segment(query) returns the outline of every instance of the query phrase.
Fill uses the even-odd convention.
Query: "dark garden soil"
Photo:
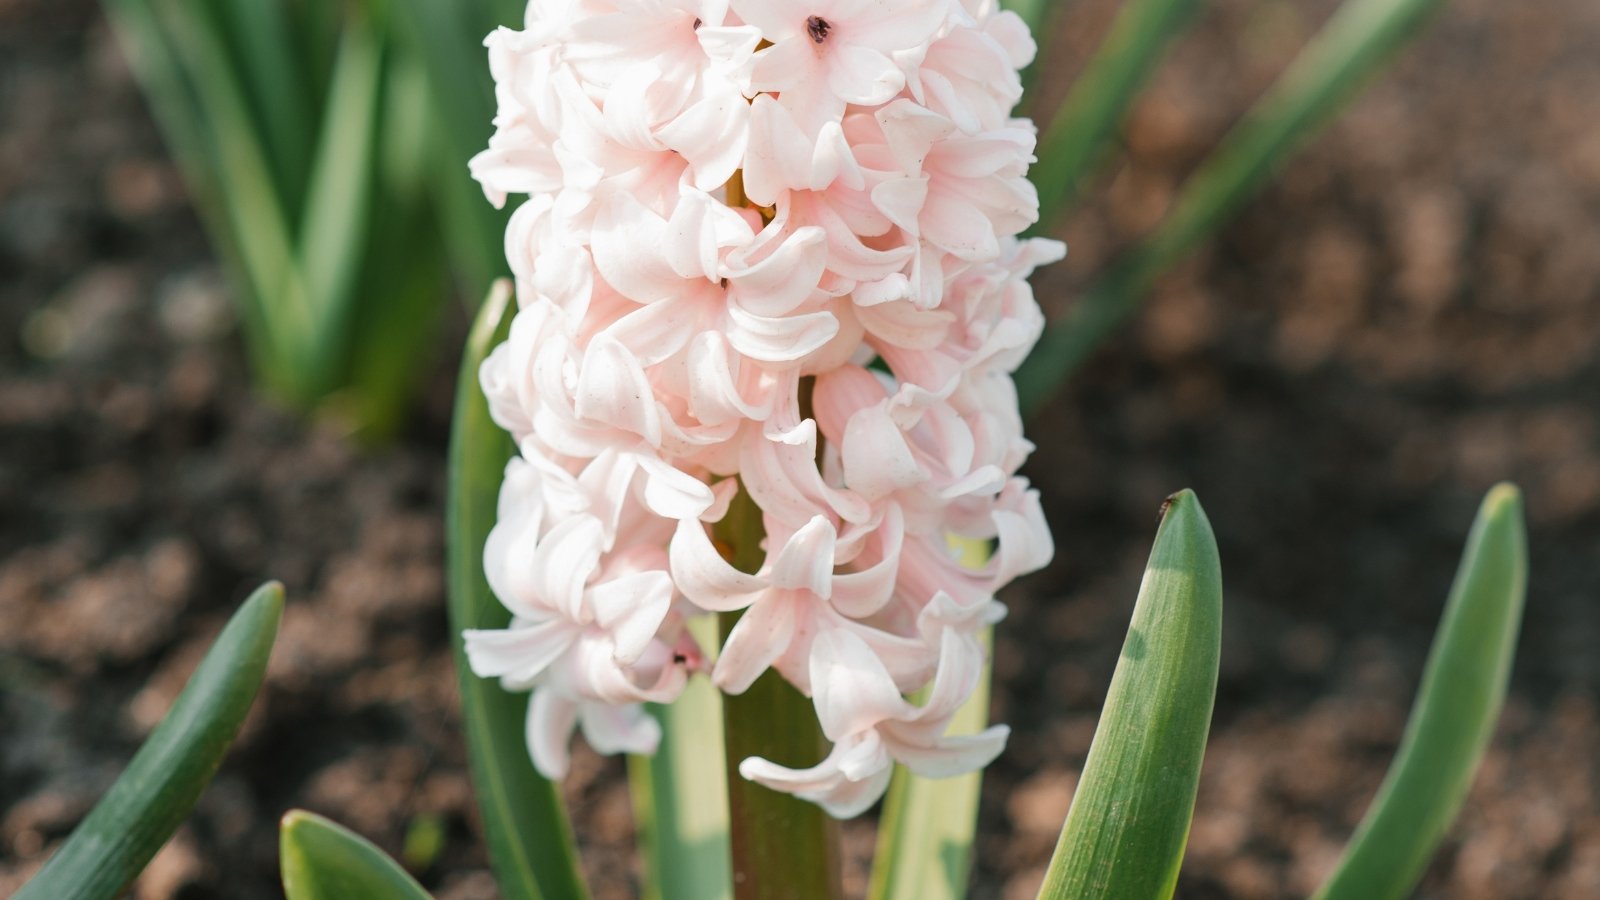
[[[1227,580],[1226,654],[1181,897],[1303,896],[1328,871],[1393,752],[1476,500],[1496,479],[1513,478],[1528,492],[1533,582],[1508,709],[1465,811],[1418,895],[1455,898],[1600,897],[1600,214],[1600,5],[1590,0],[1453,0],[1424,41],[1215,241],[1165,281],[1139,323],[1104,350],[1037,423],[1032,467],[1058,535],[1058,563],[1014,588],[996,649],[997,715],[1015,735],[986,782],[974,895],[1031,898],[1075,785],[1165,494],[1184,485],[1199,491],[1219,537]],[[472,812],[442,608],[441,483],[459,313],[407,431],[393,447],[363,452],[326,424],[307,425],[251,396],[227,289],[128,72],[92,0],[0,0],[0,896],[27,878],[112,779],[164,710],[230,610],[262,579],[283,579],[292,597],[266,688],[234,752],[192,818],[135,888],[139,898],[275,897],[276,818],[291,805],[318,809],[401,853],[407,837],[442,828],[443,849],[424,862],[423,879],[445,899],[493,896]],[[1125,151],[1065,230],[1072,257],[1038,285],[1045,305],[1059,314],[1106,259],[1160,215],[1177,184],[1325,15],[1329,2],[1220,0],[1175,51],[1128,128]],[[631,897],[637,885],[622,764],[581,752],[567,789],[597,896]],[[1071,7],[1068,41],[1043,81],[1051,97],[1097,39],[1117,3],[1089,0]],[[871,822],[850,823],[852,891],[862,890]]]

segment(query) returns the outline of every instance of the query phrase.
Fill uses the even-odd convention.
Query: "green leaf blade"
[[[1170,897],[1173,892],[1186,843],[1213,706],[1220,654],[1222,601],[1221,567],[1212,531],[1197,498],[1187,489],[1170,498],[1144,576],[1128,633],[1084,769],[1039,897],[1055,899]]]
[[[121,776],[39,873],[16,894],[17,900],[96,900],[116,896],[144,867],[187,816],[216,771],[245,718],[265,676],[268,658],[282,614],[284,601],[282,586],[272,582],[256,590],[232,617],[201,662],[166,716],[147,738]]]
[[[1420,877],[1460,809],[1493,732],[1506,692],[1526,593],[1527,547],[1520,492],[1506,483],[1489,491],[1474,522],[1400,747],[1378,793],[1333,874],[1316,896],[1325,900],[1377,900],[1407,896]]]
[[[533,768],[524,739],[527,696],[507,693],[496,683],[475,676],[467,662],[461,633],[468,628],[503,628],[511,617],[490,591],[482,565],[484,543],[496,520],[498,492],[506,464],[515,450],[508,435],[493,422],[478,382],[478,368],[491,350],[509,331],[511,303],[510,283],[500,281],[485,302],[470,334],[459,376],[449,462],[448,541],[449,616],[473,782],[483,820],[492,864],[503,896],[509,900],[565,900],[587,897],[570,826],[557,788]]]
[[[371,842],[337,823],[303,810],[292,810],[284,816],[280,829],[280,865],[283,885],[287,900],[346,900],[350,898],[383,898],[387,900],[426,900],[430,896],[404,869]]]

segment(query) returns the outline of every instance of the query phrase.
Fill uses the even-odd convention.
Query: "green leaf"
[[[1101,155],[1109,138],[1124,118],[1134,98],[1154,68],[1168,42],[1177,35],[1198,5],[1198,0],[1128,0],[1106,36],[1043,133],[1039,143],[1038,160],[1029,173],[1040,194],[1040,226],[1047,229],[1075,195],[1079,182]]]
[[[527,695],[507,693],[495,682],[477,677],[468,666],[461,635],[466,628],[504,628],[511,616],[490,592],[483,569],[483,547],[496,518],[498,492],[506,464],[515,451],[509,436],[493,422],[478,382],[478,369],[490,351],[508,332],[512,308],[510,283],[500,282],[487,298],[469,336],[459,376],[449,462],[448,541],[449,614],[471,769],[493,867],[506,900],[564,900],[587,897],[571,831],[557,788],[533,769],[524,737]]]
[[[970,870],[972,845],[976,831],[982,770],[940,780],[920,777],[897,764],[880,818],[878,839],[868,897],[872,900],[957,900],[965,896]],[[975,734],[988,725],[991,666],[986,663],[980,680],[972,695],[951,720],[950,735]],[[986,651],[991,645],[991,634],[986,630],[982,636]]]
[[[343,32],[305,201],[305,216],[299,228],[297,253],[314,316],[306,352],[307,363],[316,371],[315,382],[331,387],[340,383],[340,365],[347,360],[349,341],[362,339],[350,329],[366,294],[358,278],[369,241],[371,197],[375,178],[377,145],[380,132],[385,50],[380,27],[363,16],[354,16]],[[405,268],[410,260],[388,260],[389,264]]]
[[[156,101],[169,140],[187,143],[177,151],[191,183],[197,185],[213,242],[229,258],[239,283],[247,337],[258,372],[273,390],[296,405],[309,406],[328,389],[308,355],[313,345],[316,320],[294,249],[295,240],[268,154],[267,140],[260,132],[242,82],[243,76],[214,20],[192,14],[192,5],[178,0],[107,0],[107,8],[127,42],[138,45],[132,56],[152,62],[139,70],[157,75],[146,87],[155,97],[181,83],[190,101],[180,102],[170,97]],[[197,177],[196,168],[204,167],[208,174]]]
[[[815,765],[826,755],[828,746],[810,700],[770,668],[742,694],[723,697],[724,739],[729,807],[733,881],[737,900],[833,900],[842,896],[841,857],[838,822],[813,803],[768,789],[737,774],[740,761],[757,756],[794,769]],[[732,564],[744,572],[755,572],[765,560],[761,545],[764,535],[761,510],[741,486],[715,530],[717,538],[732,549]],[[737,623],[740,612],[719,614],[721,631],[728,634]]]
[[[1184,490],[1170,497],[1146,568],[1130,626],[1088,757],[1039,897],[1057,900],[1096,898],[1164,898],[1172,895],[1187,839],[1214,699],[1219,662],[1223,597],[1220,564],[1211,527],[1194,493]]]
[[[259,132],[267,143],[267,156],[273,166],[275,179],[289,215],[296,216],[305,185],[311,145],[321,101],[307,90],[304,65],[297,55],[288,3],[256,0],[213,0],[209,3],[189,5],[188,15],[210,17],[227,41],[230,59],[236,62],[239,82],[252,103]]]
[[[396,18],[411,50],[425,65],[432,90],[431,115],[441,124],[434,139],[439,160],[432,182],[446,225],[445,233],[454,269],[472,299],[482,295],[491,280],[507,272],[502,238],[509,210],[496,210],[484,197],[481,187],[470,177],[467,160],[487,146],[496,109],[494,89],[483,46],[484,37],[499,25],[520,26],[524,4],[509,2],[442,3],[437,0],[406,0],[395,5]]]
[[[390,900],[425,900],[430,896],[408,873],[371,842],[344,827],[325,818],[303,810],[292,810],[283,817],[280,830],[280,862],[283,885],[287,900],[349,900],[354,897]]]
[[[358,280],[360,296],[352,300],[355,319],[348,330],[353,339],[343,377],[354,408],[343,419],[360,425],[360,436],[370,442],[382,441],[399,429],[416,385],[430,372],[432,359],[439,353],[438,328],[448,287],[446,258],[430,191],[434,159],[429,130],[426,75],[418,62],[400,53],[386,54],[384,108],[380,121],[377,186],[370,196],[362,267]]]
[[[1442,0],[1348,0],[1185,185],[1170,214],[1147,239],[1116,263],[1061,321],[1053,323],[1016,378],[1024,411],[1034,413],[1065,380],[1116,329],[1136,311],[1156,279],[1242,206],[1298,147],[1316,133],[1417,30],[1428,14],[1441,5]]]
[[[16,896],[16,900],[97,900],[116,896],[144,867],[187,816],[216,771],[238,731],[265,675],[268,658],[283,610],[283,587],[271,582],[258,589],[235,614],[209,650],[172,707],[137,752],[129,766],[42,869]]]
[[[1378,900],[1408,896],[1457,815],[1494,729],[1506,692],[1524,601],[1527,576],[1527,550],[1520,494],[1514,486],[1502,483],[1488,493],[1473,525],[1424,673],[1415,704],[1393,764],[1336,870],[1316,896],[1322,900]]]
[[[669,706],[651,705],[650,710],[662,727],[662,741],[653,757],[630,756],[628,768],[640,846],[646,865],[644,896],[649,900],[727,900],[732,896],[727,787],[723,749],[722,696],[706,677],[693,678],[678,699]],[[688,625],[701,647],[714,648],[719,644],[715,618],[706,616]]]

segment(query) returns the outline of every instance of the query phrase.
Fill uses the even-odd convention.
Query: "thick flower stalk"
[[[660,730],[640,704],[670,702],[699,669],[724,691],[738,694],[771,667],[811,698],[833,752],[802,771],[751,757],[738,767],[745,777],[816,802],[838,817],[860,813],[882,795],[896,760],[929,777],[986,766],[1004,747],[1006,726],[958,738],[945,734],[952,715],[974,690],[984,662],[979,630],[1004,615],[994,592],[1049,560],[1054,549],[1035,494],[1015,472],[1028,455],[1011,376],[1043,329],[1027,277],[1065,252],[1058,242],[1017,238],[1037,217],[1037,197],[1026,177],[1036,139],[1032,123],[1011,116],[1034,45],[1020,19],[984,0],[540,0],[528,6],[524,30],[498,30],[487,41],[498,94],[497,132],[471,168],[494,203],[525,193],[505,237],[520,306],[508,338],[480,372],[495,419],[517,439],[484,563],[496,595],[515,614],[510,628],[466,635],[474,671],[532,692],[527,739],[538,769],[561,777],[575,727],[602,753],[653,751]],[[765,531],[765,564],[751,574],[732,567],[711,533],[733,502],[755,502]],[[696,646],[683,626],[690,616],[743,610],[718,653]],[[963,567],[952,548],[976,540],[993,547],[984,568]]]

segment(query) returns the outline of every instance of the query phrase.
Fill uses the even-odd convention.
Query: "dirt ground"
[[[1393,752],[1475,503],[1489,484],[1510,477],[1527,491],[1533,578],[1507,713],[1461,819],[1418,894],[1432,899],[1600,897],[1600,364],[1600,5],[1590,0],[1453,0],[1427,36],[1230,227],[1163,283],[1139,323],[1102,352],[1038,422],[1032,475],[1044,492],[1060,550],[1053,568],[1014,587],[996,650],[996,711],[1015,736],[986,781],[973,896],[1026,899],[1036,889],[1089,742],[1164,495],[1183,485],[1198,490],[1220,540],[1227,590],[1224,658],[1215,718],[1180,897],[1304,896],[1330,868]],[[399,444],[370,453],[252,398],[225,284],[131,79],[92,0],[0,0],[0,896],[24,880],[105,788],[168,704],[229,611],[260,580],[283,579],[292,597],[266,688],[234,752],[192,818],[136,887],[143,898],[276,897],[276,817],[292,805],[318,809],[401,853],[406,837],[442,827],[443,847],[421,876],[444,899],[494,895],[472,816],[443,616],[441,507],[445,436],[459,320],[438,349],[438,374]],[[1044,304],[1061,312],[1109,257],[1158,218],[1178,183],[1322,20],[1329,2],[1219,0],[1173,53],[1128,127],[1126,147],[1064,230],[1072,256],[1038,284]],[[636,893],[629,804],[619,762],[581,753],[567,788],[597,896]],[[1041,96],[1056,96],[1118,5],[1112,0],[1073,3]],[[872,824],[850,823],[851,885],[861,889]]]

